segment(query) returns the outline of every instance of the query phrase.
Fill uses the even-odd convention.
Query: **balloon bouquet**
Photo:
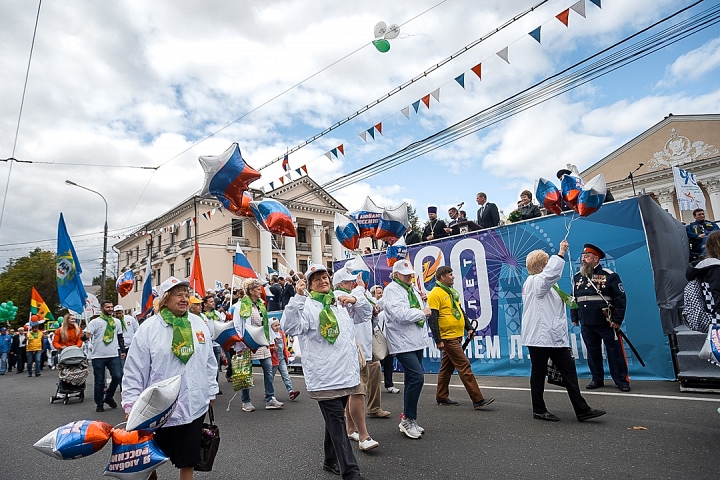
[[[558,215],[562,213],[562,200],[576,213],[567,226],[566,239],[569,234],[572,223],[579,217],[587,217],[600,209],[605,199],[607,191],[606,182],[602,173],[594,177],[585,185],[579,177],[567,174],[562,177],[560,190],[550,181],[543,178],[539,179],[536,196],[541,205],[549,211]]]
[[[388,40],[397,38],[400,32],[400,27],[395,24],[389,26],[383,21],[379,21],[374,28],[374,34],[375,38],[372,42],[375,47],[379,52],[384,53],[388,52],[390,49],[390,43]]]
[[[0,303],[0,322],[7,322],[8,324],[13,320],[14,320],[17,314],[18,307],[14,305],[12,301],[9,301]]]

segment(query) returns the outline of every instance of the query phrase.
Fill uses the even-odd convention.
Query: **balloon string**
[[[230,410],[230,405],[232,401],[233,401],[236,396],[238,392],[236,391],[230,400],[229,400],[227,409],[226,410],[228,413]]]
[[[576,214],[573,214],[573,216],[569,223],[566,224],[566,234],[563,240],[567,240],[567,239],[569,235],[572,224],[578,217]]]

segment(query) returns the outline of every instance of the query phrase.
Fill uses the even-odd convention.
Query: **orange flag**
[[[344,150],[344,145],[342,144],[337,147],[338,151],[339,151],[344,155],[345,155]]]
[[[478,77],[480,80],[481,78],[481,63],[480,63],[475,66],[471,68],[471,71],[475,73]]]
[[[375,125],[375,129],[381,134],[382,134],[382,122],[379,123]]]
[[[200,295],[204,296],[206,291],[205,288],[200,258],[199,246],[196,242],[195,247],[194,257],[189,281],[191,287],[196,293],[200,293]]]
[[[560,13],[561,14],[556,15],[556,18],[560,21],[567,27],[568,27],[569,19],[569,9],[567,9]]]
[[[429,94],[421,98],[422,101],[426,106],[429,110],[430,104],[430,96]]]

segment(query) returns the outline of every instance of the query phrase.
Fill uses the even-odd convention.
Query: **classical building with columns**
[[[284,204],[291,212],[297,233],[297,238],[272,234],[258,225],[254,218],[238,217],[224,210],[218,200],[193,196],[156,218],[151,220],[140,229],[114,245],[119,254],[118,262],[120,273],[133,269],[136,281],[132,292],[120,301],[127,310],[133,308],[136,301],[140,303],[148,255],[151,261],[152,279],[154,288],[171,275],[185,280],[190,276],[195,244],[199,245],[203,273],[206,289],[214,289],[215,279],[227,285],[232,282],[233,259],[238,244],[257,273],[265,274],[269,268],[279,272],[281,266],[298,271],[306,271],[309,263],[322,263],[331,269],[333,259],[343,258],[344,251],[334,234],[334,213],[347,213],[347,209],[309,177],[305,176],[264,194],[260,191],[250,190],[255,199],[275,199]]]
[[[582,172],[580,176],[587,181],[599,173],[604,173],[608,188],[617,201],[644,192],[650,195],[675,218],[686,223],[694,221],[691,211],[679,211],[672,170],[674,165],[694,174],[705,196],[706,208],[706,218],[713,219],[720,217],[720,114],[694,115],[670,115]]]

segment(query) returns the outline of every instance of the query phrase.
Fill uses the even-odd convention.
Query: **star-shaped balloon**
[[[199,156],[199,161],[205,173],[204,184],[200,196],[208,197],[215,196],[229,212],[240,216],[248,216],[241,212],[247,212],[249,200],[242,194],[249,189],[249,184],[260,178],[261,174],[246,163],[242,157],[238,144],[234,142],[225,152],[217,156]],[[242,205],[245,200],[245,206]]]

